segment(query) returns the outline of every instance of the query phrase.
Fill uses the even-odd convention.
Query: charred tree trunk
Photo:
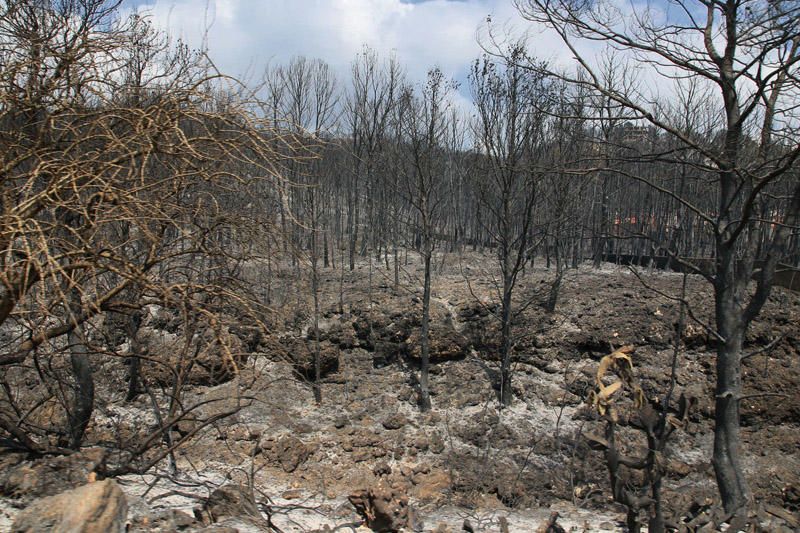
[[[136,311],[126,320],[126,332],[130,345],[130,355],[128,358],[128,391],[126,397],[127,402],[133,401],[140,393],[142,389],[140,381],[141,375],[141,347],[137,337],[142,318],[141,311]]]
[[[549,313],[553,313],[556,308],[563,278],[565,268],[564,261],[558,238],[555,238],[553,247],[556,271],[555,276],[550,286],[546,303],[545,304],[545,310]]]
[[[736,259],[732,250],[723,249],[717,259],[717,277],[715,285],[715,310],[718,332],[721,338],[717,345],[715,401],[715,425],[714,430],[713,463],[721,498],[726,511],[733,512],[747,504],[750,498],[750,491],[745,476],[742,462],[739,405],[742,390],[741,367],[741,353],[745,329],[741,312],[737,307],[737,291]]]
[[[419,399],[419,406],[422,412],[430,410],[431,406],[429,387],[430,343],[429,337],[430,331],[430,310],[431,288],[431,262],[432,256],[431,249],[430,236],[426,234],[425,239],[423,297],[422,307],[421,342],[421,361],[419,386],[420,390]]]
[[[507,407],[512,404],[513,396],[512,383],[511,360],[511,329],[512,293],[513,281],[506,276],[504,280],[504,287],[501,313],[501,373],[500,396],[501,405]]]
[[[72,403],[68,416],[69,430],[69,439],[68,448],[75,450],[80,449],[86,429],[91,419],[94,405],[94,382],[87,348],[81,334],[73,330],[68,336],[68,341],[70,345],[70,357],[71,369],[74,381]]]

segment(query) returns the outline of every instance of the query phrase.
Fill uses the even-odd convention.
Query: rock
[[[372,447],[377,445],[381,443],[381,438],[376,435],[370,431],[362,430],[362,431],[354,435],[352,441],[352,446],[360,448],[368,447]]]
[[[442,417],[438,413],[431,411],[422,416],[420,420],[427,426],[435,426],[442,422]]]
[[[143,529],[154,529],[158,531],[168,531],[181,530],[198,524],[196,518],[180,510],[170,509],[161,512],[153,516],[146,520],[143,520],[140,512],[138,519],[131,516],[134,511],[129,504],[129,519],[132,526],[137,526]]]
[[[237,412],[242,406],[242,381],[239,379],[235,379],[219,385],[207,387],[198,387],[194,390],[198,398],[202,397],[201,407],[196,411],[197,415],[204,418],[218,416],[228,417],[230,412]],[[192,415],[190,412],[186,425],[182,425],[180,431],[190,431],[198,429],[198,420],[192,421]],[[227,433],[226,428],[232,426],[226,424],[221,427],[221,432],[217,434],[218,438]]]
[[[315,431],[312,425],[305,422],[300,422],[293,425],[292,429],[293,433],[301,435],[306,435]]]
[[[562,372],[563,366],[560,361],[554,360],[547,362],[541,369],[545,372],[549,374],[557,374]]]
[[[105,452],[99,448],[88,448],[78,453],[62,456],[53,456],[31,461],[25,461],[13,464],[22,457],[17,454],[4,455],[7,461],[0,464],[0,494],[17,500],[23,504],[44,496],[52,496],[83,485],[87,483],[95,470],[102,464]]]
[[[408,347],[405,343],[392,342],[379,340],[375,342],[373,358],[373,366],[376,368],[382,368],[392,364],[398,360],[398,359],[407,355]]]
[[[210,386],[218,385],[230,381],[237,373],[242,364],[246,362],[249,353],[241,339],[230,332],[226,326],[221,326],[216,333],[210,328],[205,328],[193,341],[187,353],[184,346],[185,340],[181,332],[172,332],[147,326],[139,329],[138,336],[139,342],[148,354],[164,354],[168,359],[158,363],[143,359],[142,373],[161,385],[171,385],[175,379],[175,370],[178,366],[178,360],[183,357],[194,356],[194,363],[186,380],[188,384]]]
[[[290,361],[295,372],[301,379],[311,381],[315,379],[315,356],[316,344],[314,340],[292,337],[281,341],[281,347],[284,352],[281,356],[282,360]],[[335,372],[339,369],[339,348],[328,341],[321,341],[319,346],[320,352],[320,378]]]
[[[0,472],[6,473],[24,462],[28,457],[28,453],[7,448],[0,448]]]
[[[439,454],[443,452],[445,447],[443,438],[437,431],[431,434],[429,441],[429,447],[431,452],[435,454]]]
[[[222,434],[217,438],[225,439],[233,441],[247,441],[251,440],[251,434],[250,430],[246,427],[242,425],[237,425],[227,428],[219,433]]]
[[[298,499],[302,497],[302,493],[303,492],[298,489],[289,489],[291,490],[284,491],[281,496],[284,499],[289,500]]]
[[[429,464],[425,463],[421,463],[416,465],[413,467],[413,473],[416,474],[427,474],[431,472],[431,467]]]
[[[193,375],[189,375],[191,381],[201,384],[216,385],[229,381],[237,374],[240,367],[247,361],[249,353],[241,339],[229,331],[224,325],[216,334],[209,328],[204,331],[201,336],[202,347],[195,360],[195,366],[198,370],[193,369]]]
[[[461,409],[478,405],[483,403],[480,393],[475,393],[477,392],[461,389],[457,389],[453,396],[453,402],[455,407]]]
[[[536,533],[566,533],[566,530],[557,523],[558,519],[560,516],[558,512],[552,512],[546,524],[543,525]]]
[[[100,533],[123,532],[126,526],[127,504],[124,494],[114,480],[105,480],[99,482],[91,483],[75,489],[37,500],[18,515],[11,528],[12,533],[32,533],[44,531],[57,531],[75,533]]]
[[[361,347],[373,352],[373,364],[377,369],[391,364],[401,357],[409,356],[417,361],[420,356],[420,338],[421,318],[419,306],[412,300],[401,298],[392,301],[389,307],[380,312],[373,311],[358,317],[353,323],[355,333],[360,342]],[[462,359],[467,355],[469,341],[454,328],[450,313],[445,306],[437,302],[431,303],[430,356],[431,364],[453,359]]]
[[[173,427],[176,432],[182,437],[187,435],[194,431],[198,428],[198,420],[188,415],[187,418],[183,418],[178,421]]]
[[[500,349],[500,341],[501,335],[499,323],[495,320],[484,318],[470,324],[468,329],[465,330],[469,336],[469,339],[476,351],[480,352],[482,356],[488,359],[497,360]]]
[[[424,530],[424,523],[421,518],[418,514],[413,508],[409,507],[408,512],[408,529],[410,529],[416,533],[422,533]]]
[[[411,444],[413,447],[420,451],[424,451],[428,450],[429,446],[429,442],[426,434],[420,434],[414,438]]]
[[[138,496],[127,496],[129,529],[135,531],[138,529],[152,529],[155,522],[162,521],[163,513],[155,513],[148,504],[145,499]]]
[[[394,430],[399,429],[405,426],[408,422],[407,417],[400,412],[395,413],[385,420],[384,420],[382,424],[385,429],[390,430]]]
[[[464,359],[468,354],[470,343],[466,337],[455,330],[452,326],[440,325],[432,325],[429,338],[430,342],[430,363],[435,364],[447,361]],[[421,347],[420,332],[416,329],[405,342],[410,345],[409,354],[412,359],[417,360],[421,357]]]
[[[499,416],[495,413],[478,413],[468,418],[464,419],[463,423],[455,428],[455,434],[465,442],[480,447],[484,446],[487,441],[496,443],[504,441],[513,441],[515,438],[515,432],[510,426],[500,421]]]
[[[413,481],[416,486],[415,493],[416,497],[421,501],[428,502],[440,502],[452,485],[450,477],[445,471],[437,471],[427,474],[417,474],[413,477]]]
[[[171,509],[169,512],[170,521],[172,526],[179,529],[188,527],[195,523],[195,518],[187,513],[179,510]]]
[[[376,465],[373,469],[373,474],[377,477],[389,476],[392,472],[392,470],[388,463],[381,463],[383,464]]]
[[[398,532],[402,529],[410,526],[409,518],[408,497],[391,488],[384,480],[380,480],[376,485],[367,489],[354,492],[348,498],[357,511],[365,520],[369,528],[378,533]]]
[[[598,333],[578,332],[580,333],[573,334],[569,341],[581,352],[588,352],[600,356],[610,353],[611,349],[608,339]]]
[[[355,332],[352,325],[344,323],[336,323],[330,327],[327,331],[320,331],[320,336],[321,340],[326,340],[342,349],[347,350],[354,348],[357,343]]]
[[[248,353],[253,353],[258,351],[263,345],[264,337],[261,328],[256,326],[237,325],[229,327],[230,332],[238,338],[242,342],[245,349]]]
[[[254,498],[252,491],[239,485],[228,484],[214,490],[203,505],[203,513],[209,518],[212,523],[218,523],[227,518],[231,518],[248,517],[262,520],[262,517]]]
[[[224,523],[218,524],[214,524],[204,528],[195,530],[198,533],[242,533],[242,531],[237,527],[228,524],[228,519]]]
[[[298,439],[292,436],[285,436],[276,441],[270,439],[261,443],[261,448],[266,457],[272,462],[280,465],[285,472],[290,473],[294,471],[302,464],[306,461],[311,453],[311,449]]]
[[[709,333],[701,326],[690,323],[685,324],[682,341],[685,343],[687,349],[692,348],[694,349],[706,346],[714,346]]]
[[[386,449],[384,447],[380,446],[381,447],[376,447],[372,448],[371,453],[372,453],[372,457],[376,458],[380,458],[385,457],[388,453]]]
[[[370,449],[361,449],[356,451],[351,455],[351,459],[354,463],[358,463],[367,461],[373,458],[373,455]]]
[[[173,333],[177,332],[181,325],[181,319],[173,310],[154,304],[146,306],[143,310],[142,326],[149,327],[154,329],[163,330]]]
[[[684,462],[677,459],[673,459],[668,461],[667,467],[667,471],[671,474],[679,478],[684,477],[691,473],[692,469],[691,466]]]

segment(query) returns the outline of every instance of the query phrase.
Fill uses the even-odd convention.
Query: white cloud
[[[192,47],[200,47],[206,37],[211,58],[220,69],[232,75],[258,75],[268,62],[284,62],[297,55],[323,59],[333,67],[340,79],[347,80],[351,61],[365,44],[387,57],[393,51],[414,82],[423,80],[428,69],[438,65],[447,76],[464,81],[470,62],[482,53],[476,37],[488,14],[499,23],[516,20],[519,26],[526,26],[508,0],[431,0],[415,3],[399,0],[207,0],[128,0],[150,14],[155,25],[181,37]]]
[[[502,44],[526,35],[530,53],[554,66],[573,72],[577,65],[571,52],[552,31],[547,31],[523,18],[515,9],[511,0],[124,0],[129,9],[138,6],[150,15],[154,25],[185,41],[195,49],[207,44],[210,56],[221,72],[256,82],[267,64],[285,64],[294,56],[326,60],[344,87],[349,82],[351,62],[366,44],[384,58],[393,53],[406,71],[411,82],[422,83],[429,68],[436,66],[462,86],[452,99],[455,106],[467,111],[471,109],[467,75],[472,61],[482,54],[481,42],[491,48],[486,18],[491,15],[492,35]],[[642,92],[651,98],[673,95],[672,80],[662,78],[667,72],[644,67],[642,61],[629,51],[615,55],[614,62],[620,66],[627,62],[638,75]],[[612,0],[623,15],[642,9],[645,4],[653,9],[652,16],[662,18],[669,15],[662,2]],[[606,44],[597,41],[576,42],[580,53],[595,67]]]

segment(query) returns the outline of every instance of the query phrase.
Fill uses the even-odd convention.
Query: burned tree
[[[474,62],[470,76],[472,94],[477,110],[475,134],[483,179],[477,179],[477,197],[487,215],[485,229],[497,248],[497,256],[502,276],[502,285],[499,289],[501,334],[500,345],[501,374],[500,397],[502,405],[508,406],[512,403],[511,365],[512,326],[516,313],[513,302],[515,285],[533,245],[531,241],[539,181],[541,177],[540,159],[543,148],[542,134],[545,128],[548,85],[544,77],[524,67],[522,63],[530,60],[522,46],[515,46],[511,50],[504,64],[498,64],[487,58]]]
[[[443,203],[442,177],[444,173],[442,151],[446,135],[449,103],[448,93],[454,87],[437,68],[429,71],[426,83],[417,96],[410,88],[405,91],[402,99],[400,117],[403,139],[407,146],[405,154],[407,160],[404,167],[405,188],[402,192],[413,209],[414,217],[410,224],[418,241],[424,268],[421,335],[421,366],[419,382],[419,404],[422,411],[428,411],[431,406],[428,381],[430,358],[430,316],[432,260],[436,244],[435,231]]]
[[[0,139],[3,210],[0,216],[0,327],[5,340],[0,359],[3,381],[31,378],[30,389],[6,387],[0,410],[2,437],[34,453],[56,453],[81,447],[94,407],[94,371],[126,356],[148,363],[151,372],[164,376],[167,408],[156,431],[144,427],[119,458],[118,471],[148,469],[175,446],[163,438],[180,419],[198,406],[183,405],[180,394],[192,370],[203,364],[235,375],[240,357],[228,332],[233,321],[258,325],[264,311],[243,282],[240,265],[249,258],[246,243],[260,237],[270,218],[247,220],[234,199],[260,187],[280,188],[282,183],[267,131],[236,92],[237,85],[214,73],[202,56],[152,37],[140,17],[119,18],[117,1],[33,1],[5,2],[0,11]],[[136,316],[150,305],[184,314],[186,350],[179,353],[123,351],[105,337],[103,322],[112,315]],[[189,324],[197,324],[202,334],[194,337]],[[69,354],[70,366],[61,365],[62,354]],[[136,323],[126,330],[136,336]],[[206,362],[194,357],[205,352]]]
[[[797,99],[800,34],[800,7],[795,1],[677,1],[675,11],[658,16],[622,12],[619,7],[604,1],[590,2],[514,0],[522,15],[553,30],[576,58],[583,76],[560,76],[596,91],[632,113],[638,124],[644,124],[677,144],[681,153],[698,155],[692,164],[682,157],[681,164],[691,164],[693,177],[710,185],[714,205],[707,207],[688,194],[680,195],[635,165],[626,168],[621,175],[671,197],[704,221],[703,228],[713,242],[713,265],[710,274],[682,258],[674,258],[708,279],[715,294],[716,384],[713,462],[723,506],[730,515],[738,512],[750,502],[750,490],[744,473],[738,409],[742,394],[742,344],[749,325],[760,312],[771,291],[776,266],[788,253],[787,244],[792,232],[797,230],[800,213],[800,181],[797,177],[800,146],[797,141]],[[712,135],[696,137],[660,112],[655,98],[641,87],[608,85],[578,45],[583,40],[601,41],[648,66],[649,86],[681,86],[692,76],[713,89],[710,95],[718,121]],[[640,161],[674,163],[673,153],[642,149],[636,157]]]

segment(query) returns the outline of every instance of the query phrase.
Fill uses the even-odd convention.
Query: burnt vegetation
[[[281,511],[254,487],[256,457],[290,475],[311,460],[344,488],[360,481],[330,472],[361,463],[375,483],[350,497],[365,520],[383,532],[416,525],[409,501],[435,501],[431,491],[473,503],[489,495],[510,508],[568,500],[577,507],[625,511],[627,529],[695,531],[724,524],[736,528],[796,527],[800,488],[796,472],[775,485],[747,462],[764,430],[764,461],[798,461],[797,412],[800,264],[800,8],[795,1],[674,1],[669,16],[624,18],[612,2],[514,0],[522,16],[555,32],[577,61],[558,68],[536,57],[534,45],[502,39],[491,22],[464,88],[433,67],[421,84],[408,79],[400,62],[365,48],[340,80],[325,62],[300,57],[267,67],[260,81],[246,85],[217,71],[207,57],[151,27],[146,16],[124,12],[114,0],[0,0],[0,440],[5,456],[41,462],[98,453],[88,470],[102,477],[153,474],[175,479],[196,442],[217,443],[222,457],[250,457],[248,514],[272,516]],[[318,410],[304,425],[274,406],[308,401]],[[590,58],[580,55],[583,40],[606,43],[607,52]],[[3,495],[20,498],[21,486],[10,473],[0,480]],[[457,90],[473,98],[469,111],[456,105]],[[333,438],[308,444],[323,425]],[[258,412],[273,421],[256,432]],[[298,435],[268,434],[278,425]]]

